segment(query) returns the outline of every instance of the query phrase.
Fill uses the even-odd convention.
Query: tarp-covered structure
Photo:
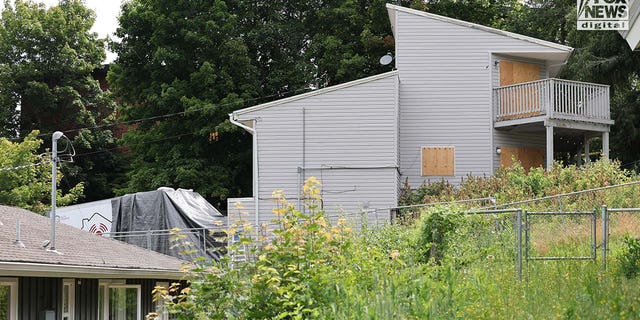
[[[116,239],[155,251],[187,260],[192,260],[197,257],[206,257],[218,260],[223,253],[225,233],[221,230],[226,218],[198,193],[191,190],[166,188],[161,188],[155,191],[143,192],[126,195],[112,199],[112,236]],[[180,229],[179,233],[167,231],[175,228]]]

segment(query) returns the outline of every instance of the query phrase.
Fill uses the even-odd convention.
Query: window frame
[[[18,320],[18,314],[17,316],[18,310],[18,278],[6,278],[0,277],[0,285],[7,286],[10,288],[9,305],[9,315],[10,315],[8,320]]]
[[[102,316],[104,320],[109,319],[109,302],[110,296],[109,289],[114,288],[125,288],[123,289],[133,288],[137,289],[136,302],[137,307],[136,314],[136,320],[142,320],[142,306],[141,293],[142,289],[140,284],[126,284],[125,280],[100,280],[99,282],[98,291],[104,290],[102,300]],[[100,316],[101,311],[98,307],[98,319],[101,319]]]
[[[75,279],[63,279],[62,290],[62,296],[64,296],[64,287],[69,285],[69,289],[68,304],[69,310],[66,314],[64,311],[64,304],[62,299],[61,301],[62,305],[61,308],[62,320],[66,315],[68,320],[75,320]]]

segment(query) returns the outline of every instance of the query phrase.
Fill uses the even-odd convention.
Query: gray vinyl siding
[[[302,180],[314,176],[322,182],[321,190],[323,198],[322,204],[328,215],[333,216],[342,211],[348,213],[361,212],[363,207],[378,208],[395,206],[397,202],[398,176],[398,142],[397,75],[393,74],[387,77],[331,91],[240,115],[239,120],[256,120],[255,127],[258,141],[259,203],[259,223],[270,223],[275,217],[271,211],[275,204],[272,199],[272,191],[283,190],[290,201],[298,206]]]
[[[400,74],[400,153],[402,181],[407,176],[412,187],[416,187],[426,180],[432,181],[444,178],[455,184],[468,174],[479,175],[491,175],[494,159],[492,136],[493,132],[492,91],[494,74],[492,54],[498,52],[558,52],[558,50],[531,42],[416,15],[398,11],[396,18],[396,66]],[[427,177],[421,176],[421,146],[455,146],[455,175],[444,177],[431,176]]]
[[[230,226],[239,224],[252,223],[255,217],[255,208],[254,210],[255,203],[254,198],[246,197],[242,198],[227,198],[227,221],[226,223]]]
[[[505,146],[510,147],[529,147],[546,149],[546,134],[544,131],[538,132],[516,132],[495,130],[494,139],[495,147]],[[500,155],[496,154],[494,148],[493,157],[493,161],[494,169],[500,167]]]

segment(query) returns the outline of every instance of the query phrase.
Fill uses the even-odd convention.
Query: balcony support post
[[[608,159],[609,159],[609,132],[607,131],[603,132],[602,133],[602,157]]]
[[[554,130],[553,126],[547,124],[546,129],[546,166],[547,170],[551,170],[553,163],[554,138]]]
[[[585,161],[585,165],[589,165],[590,161],[590,138],[585,135],[584,138],[584,145]]]

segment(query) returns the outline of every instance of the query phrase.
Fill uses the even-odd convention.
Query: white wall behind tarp
[[[100,234],[111,232],[112,222],[112,199],[106,199],[82,204],[64,207],[60,207],[56,209],[56,214],[58,221],[77,228],[91,233]]]

